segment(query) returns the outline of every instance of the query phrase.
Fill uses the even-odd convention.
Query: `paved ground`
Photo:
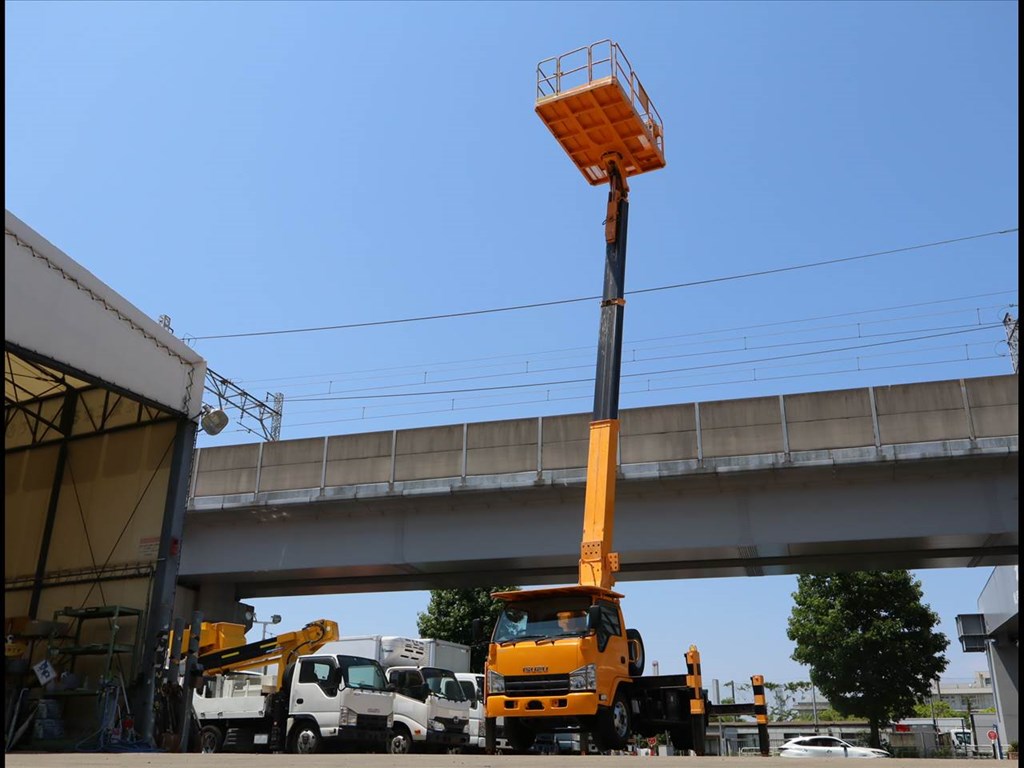
[[[585,764],[594,764],[602,768],[635,768],[640,761],[656,760],[655,764],[672,763],[693,768],[793,768],[795,763],[800,768],[834,767],[836,760],[794,760],[782,758],[736,757],[702,757],[551,756],[415,755],[402,756],[349,754],[330,754],[313,756],[224,754],[216,755],[151,753],[115,754],[80,753],[36,754],[15,752],[5,755],[4,766],[12,768],[133,768],[137,766],[152,766],[156,768],[488,768],[577,768]],[[976,768],[978,761],[960,759],[889,759],[883,765],[887,768]],[[1015,760],[1010,768],[1017,768]]]

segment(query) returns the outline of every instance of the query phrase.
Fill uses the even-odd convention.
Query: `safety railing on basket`
[[[537,101],[562,95],[576,88],[584,87],[598,81],[608,78],[615,80],[628,97],[631,104],[650,132],[660,150],[664,152],[663,122],[661,117],[635,73],[630,62],[617,43],[607,39],[568,52],[559,56],[542,60],[537,66]]]

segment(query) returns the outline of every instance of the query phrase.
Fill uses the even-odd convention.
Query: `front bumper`
[[[468,734],[464,732],[438,731],[426,731],[426,743],[431,745],[454,746],[464,746],[469,743],[469,738]]]
[[[591,716],[597,713],[599,704],[597,692],[587,691],[551,696],[508,696],[501,694],[489,694],[486,701],[486,717],[532,717],[561,716],[568,717]]]
[[[384,729],[357,727],[341,727],[325,734],[325,737],[335,739],[346,742],[385,742],[390,734],[389,729]]]

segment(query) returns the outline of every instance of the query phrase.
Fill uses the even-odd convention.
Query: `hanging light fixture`
[[[200,425],[205,432],[211,436],[216,435],[226,427],[230,420],[226,413],[221,409],[205,404],[202,407]]]

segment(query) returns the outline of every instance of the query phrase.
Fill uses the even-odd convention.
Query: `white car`
[[[779,752],[779,757],[800,758],[887,758],[891,756],[885,750],[854,746],[836,737],[820,736],[808,736],[791,739],[782,745]]]

